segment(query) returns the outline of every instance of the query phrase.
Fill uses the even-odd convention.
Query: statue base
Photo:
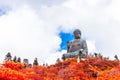
[[[65,58],[71,58],[78,57],[80,50],[78,50],[78,51],[66,53],[64,55]],[[81,58],[86,58],[87,56],[87,54],[83,52],[82,51]]]

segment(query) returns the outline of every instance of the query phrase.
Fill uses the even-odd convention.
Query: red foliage
[[[18,71],[10,69],[11,68],[4,68],[0,69],[0,80],[28,80],[30,79],[26,78],[26,75]]]
[[[22,63],[18,63],[20,62],[16,63],[12,61],[8,61],[2,64],[2,65],[7,68],[11,68],[13,70],[18,70],[24,67],[24,64]]]
[[[23,63],[16,63],[11,61],[7,62],[6,61],[0,69],[0,80],[119,80],[120,74],[120,66],[119,61],[112,60],[108,60],[100,58],[92,57],[90,57],[85,60],[81,60],[80,63],[77,63],[77,59],[76,58],[68,59],[62,62],[59,62],[54,65],[48,66],[49,67],[41,66],[34,66],[30,68],[25,68]]]

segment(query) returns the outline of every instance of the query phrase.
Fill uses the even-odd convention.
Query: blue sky
[[[66,46],[66,42],[69,41],[73,40],[74,38],[73,34],[69,33],[67,33],[61,32],[59,35],[62,41],[60,45],[60,50],[66,49],[65,50],[68,48]]]
[[[86,40],[89,48],[89,52],[100,52],[106,56],[110,56],[113,60],[113,56],[117,53],[119,57],[120,56],[119,51],[120,53],[120,36],[119,38],[120,32],[120,9],[119,11],[120,4],[119,6],[120,2],[119,0],[50,0],[52,1],[46,0],[17,0],[13,1],[5,0],[1,0],[0,3],[0,51],[1,55],[0,56],[2,61],[4,57],[7,52],[11,52],[13,56],[15,55],[19,57],[31,59],[31,63],[34,59],[34,57],[37,57],[41,64],[46,62],[50,63],[54,63],[56,59],[56,58],[61,57],[61,54],[66,53],[66,49],[65,44],[67,40],[72,40],[73,38],[72,31],[77,28],[81,30],[82,32],[82,38]]]
[[[0,16],[7,14],[7,12],[11,9],[9,7],[5,6],[0,6]]]
[[[5,11],[2,10],[4,9],[0,9],[0,15],[1,17],[4,13],[5,15]]]

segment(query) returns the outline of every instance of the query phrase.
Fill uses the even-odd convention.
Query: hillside
[[[101,57],[97,56],[99,57],[88,56],[85,60],[81,60],[78,64],[77,59],[77,58],[66,59],[66,60],[58,62],[56,64],[48,66],[43,66],[39,65],[30,67],[25,67],[24,63],[17,62],[17,63],[12,61],[8,61],[2,64],[1,63],[0,70],[0,80],[119,80],[120,76],[120,64],[118,60],[111,60]]]

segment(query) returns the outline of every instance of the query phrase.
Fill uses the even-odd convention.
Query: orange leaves
[[[16,63],[12,61],[8,61],[4,63],[3,66],[7,68],[10,68],[14,70],[18,70],[24,67],[24,64],[22,63]]]
[[[0,69],[0,79],[7,80],[27,80],[26,75],[25,75],[18,71],[13,70],[9,68],[4,68]]]
[[[90,58],[90,57],[85,60],[81,60],[80,63],[77,63],[77,58],[68,59],[62,62],[59,62],[54,65],[48,66],[49,67],[41,66],[34,66],[30,68],[30,67],[25,68],[23,63],[17,63],[10,61],[4,63],[3,65],[4,66],[0,68],[0,80],[119,80],[120,76],[120,63],[118,61],[106,60],[99,58]]]

